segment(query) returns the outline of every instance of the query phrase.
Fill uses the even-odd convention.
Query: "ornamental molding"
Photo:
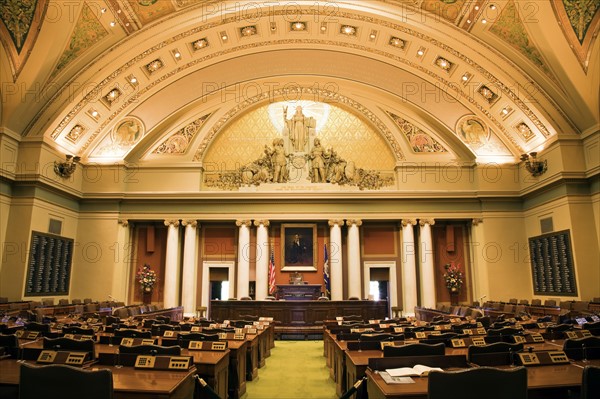
[[[180,221],[178,220],[164,220],[164,225],[169,227],[173,226],[174,227],[179,227],[180,225]]]
[[[341,226],[344,225],[344,220],[342,219],[331,219],[333,220],[328,220],[328,225],[331,227],[337,226]]]
[[[424,225],[429,224],[431,226],[433,226],[435,223],[435,219],[431,218],[427,219],[427,218],[425,219],[419,219],[419,225],[422,226],[426,226]]]
[[[324,44],[352,48],[390,58],[397,62],[418,70],[451,87],[455,85],[422,66],[405,58],[382,51],[353,43],[307,39],[292,39],[271,41],[267,43],[250,43],[214,53],[192,61],[185,65],[179,65],[174,69],[153,82],[133,95],[109,117],[102,124],[90,137],[81,150],[85,150],[100,132],[121,112],[132,103],[137,102],[139,98],[160,83],[180,72],[207,60],[238,51],[267,46],[279,46],[283,44]],[[546,127],[518,96],[514,91],[481,66],[468,57],[449,46],[424,34],[389,21],[347,12],[338,12],[336,17],[372,23],[398,31],[425,41],[449,53],[472,67],[489,82],[495,85],[514,102],[542,133],[547,138],[550,134]],[[75,105],[54,130],[51,136],[55,140],[80,111],[113,81],[119,78],[121,74],[154,53],[182,39],[204,32],[209,29],[237,22],[237,17],[229,17],[217,22],[207,23],[176,35],[155,45],[127,62],[104,79]],[[493,121],[495,125],[520,152],[524,151],[508,133],[501,124],[489,111],[485,109],[469,94],[456,90],[457,95],[462,97]],[[534,82],[530,82],[537,92],[545,98],[567,122],[576,130],[574,124],[547,94]],[[54,101],[62,95],[63,90],[56,93],[47,103],[27,127],[25,131],[25,136]],[[502,57],[501,53],[492,47],[487,45],[477,38],[472,38],[488,50]],[[91,64],[82,70],[64,85],[65,89],[91,66]],[[294,10],[296,17],[299,13],[308,15],[316,12],[311,9]],[[130,44],[128,40],[124,41],[111,48],[111,51]],[[287,10],[275,10],[271,15],[289,15]],[[520,67],[510,60],[505,59],[511,66],[523,73]],[[166,18],[157,25],[168,22],[171,18]]]
[[[236,226],[241,227],[251,227],[252,223],[252,221],[248,219],[239,219],[241,220],[236,220]]]
[[[270,225],[270,221],[265,219],[260,219],[262,220],[254,220],[253,224],[257,227],[260,227],[261,225],[265,227],[269,227]]]
[[[410,225],[410,226],[414,226],[417,224],[417,220],[415,219],[402,219],[401,222],[402,227],[406,227]]]
[[[349,219],[347,220],[346,221],[346,225],[350,227],[351,226],[355,225],[358,227],[359,227],[363,224],[362,220],[358,219]]]
[[[183,220],[182,223],[182,225],[188,227],[186,226],[190,226],[194,228],[200,227],[199,226],[199,224],[197,220]]]

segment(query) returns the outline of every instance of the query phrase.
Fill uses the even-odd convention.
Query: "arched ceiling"
[[[26,2],[9,0],[1,6],[3,52],[0,56],[2,84],[0,127],[27,141],[45,141],[59,151],[82,156],[83,161],[173,164],[200,163],[215,136],[233,121],[256,108],[275,101],[300,99],[334,103],[372,125],[388,142],[398,161],[517,162],[521,153],[540,149],[561,136],[575,136],[598,129],[599,88],[598,1],[437,0],[303,1],[286,2],[162,0],[96,1],[69,2],[42,0]],[[111,156],[98,156],[96,150],[108,143],[117,149]],[[485,144],[469,135],[472,126],[484,131]],[[177,151],[155,151],[173,140],[178,139]],[[118,143],[113,137],[124,132],[132,137]]]

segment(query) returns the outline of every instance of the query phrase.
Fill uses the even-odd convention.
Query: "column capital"
[[[118,222],[118,224],[122,225],[122,227],[128,227],[129,225],[129,221],[126,219],[119,219]]]
[[[164,220],[164,225],[167,226],[171,226],[171,225],[175,227],[179,227],[180,223],[180,221],[178,220],[166,220],[168,219]]]
[[[254,226],[258,227],[261,225],[266,226],[264,227],[269,227],[270,225],[270,221],[265,219],[261,219],[259,220],[254,220],[253,225],[254,223]]]
[[[472,225],[475,226],[476,226],[483,222],[483,219],[481,218],[473,218],[472,221]]]
[[[435,223],[435,219],[431,218],[427,219],[427,218],[423,219],[419,219],[419,224],[420,226],[424,226],[426,224],[430,224],[428,225],[433,226]]]
[[[250,227],[252,223],[252,221],[248,219],[240,219],[235,221],[236,225],[236,226],[240,227],[244,226],[246,227]]]
[[[198,220],[183,220],[182,223],[183,226],[188,226],[188,225],[194,228],[200,227],[199,226]]]
[[[332,227],[336,225],[342,226],[344,224],[344,220],[342,219],[331,219],[333,220],[329,220],[328,223],[329,226]]]
[[[355,225],[358,227],[360,227],[362,224],[363,223],[361,219],[350,219],[346,220],[346,225],[349,226]]]
[[[417,220],[415,219],[402,219],[401,222],[401,226],[404,227],[408,226],[409,225],[415,226],[417,224]]]

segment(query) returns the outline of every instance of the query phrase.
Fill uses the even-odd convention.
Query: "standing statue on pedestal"
[[[329,158],[329,153],[321,145],[319,138],[315,138],[313,147],[310,154],[310,157],[312,165],[312,183],[326,183],[326,174],[325,170],[326,164],[326,159]]]
[[[288,155],[284,148],[284,141],[281,137],[273,140],[273,148],[271,149],[267,146],[265,146],[265,153],[271,158],[272,172],[273,177],[272,179],[273,183],[280,183],[287,182],[289,175],[287,167],[288,160],[287,159]]]
[[[287,119],[287,107],[283,107],[285,128],[288,132],[291,143],[291,149],[295,152],[305,152],[311,130],[316,126],[314,118],[305,116],[302,111],[302,107],[297,105],[295,114],[289,119]]]

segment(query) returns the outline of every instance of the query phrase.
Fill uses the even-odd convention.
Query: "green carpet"
[[[251,382],[247,382],[247,395],[245,399],[336,399],[335,384],[329,375],[329,370],[326,365],[326,360],[323,354],[323,340],[319,341],[275,341],[275,347],[271,351],[271,356],[266,359],[266,365],[258,370],[259,378]]]

